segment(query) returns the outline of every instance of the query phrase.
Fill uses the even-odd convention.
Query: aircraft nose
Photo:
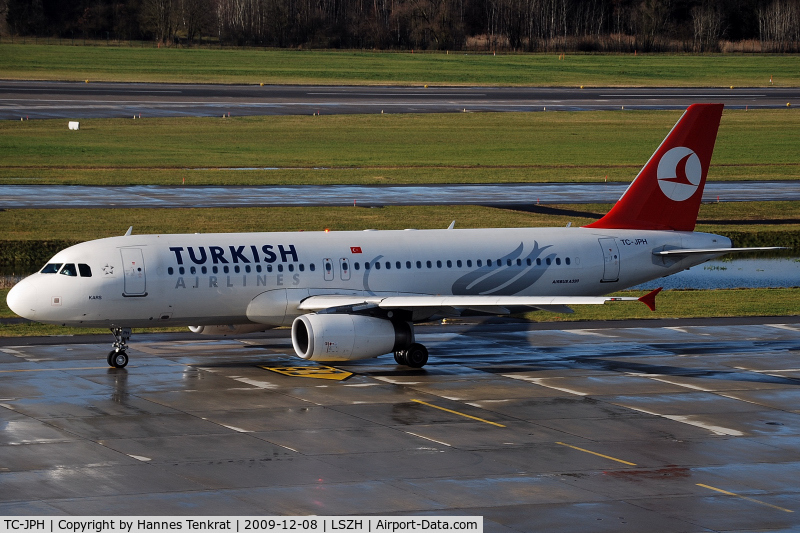
[[[11,288],[7,296],[7,305],[14,313],[22,317],[33,320],[36,312],[35,303],[37,294],[36,285],[30,278],[25,278]]]

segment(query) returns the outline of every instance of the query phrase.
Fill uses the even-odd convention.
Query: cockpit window
[[[75,266],[75,264],[65,264],[59,273],[63,275],[70,276],[77,276],[77,270]]]
[[[39,272],[45,274],[56,273],[58,272],[62,265],[61,263],[49,263]]]
[[[90,267],[86,264],[78,264],[78,266],[79,272],[81,277],[92,277],[92,272]]]

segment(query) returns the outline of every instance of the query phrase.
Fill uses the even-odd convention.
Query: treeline
[[[249,46],[382,49],[657,52],[662,51],[702,52],[729,49],[748,51],[800,52],[800,0],[0,0],[0,32],[6,35],[115,40],[150,40],[168,45],[211,44]]]

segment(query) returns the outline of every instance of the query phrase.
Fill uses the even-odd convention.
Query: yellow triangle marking
[[[257,365],[261,368],[284,375],[295,377],[302,377],[333,380],[344,380],[352,376],[353,373],[345,371],[332,367],[322,365],[308,366],[274,366]]]

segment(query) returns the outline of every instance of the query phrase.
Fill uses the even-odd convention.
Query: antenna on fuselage
[[[133,226],[130,226],[126,232],[124,236],[130,236],[132,234]]]
[[[457,221],[453,220],[447,229],[450,230],[454,229],[455,223]]]

